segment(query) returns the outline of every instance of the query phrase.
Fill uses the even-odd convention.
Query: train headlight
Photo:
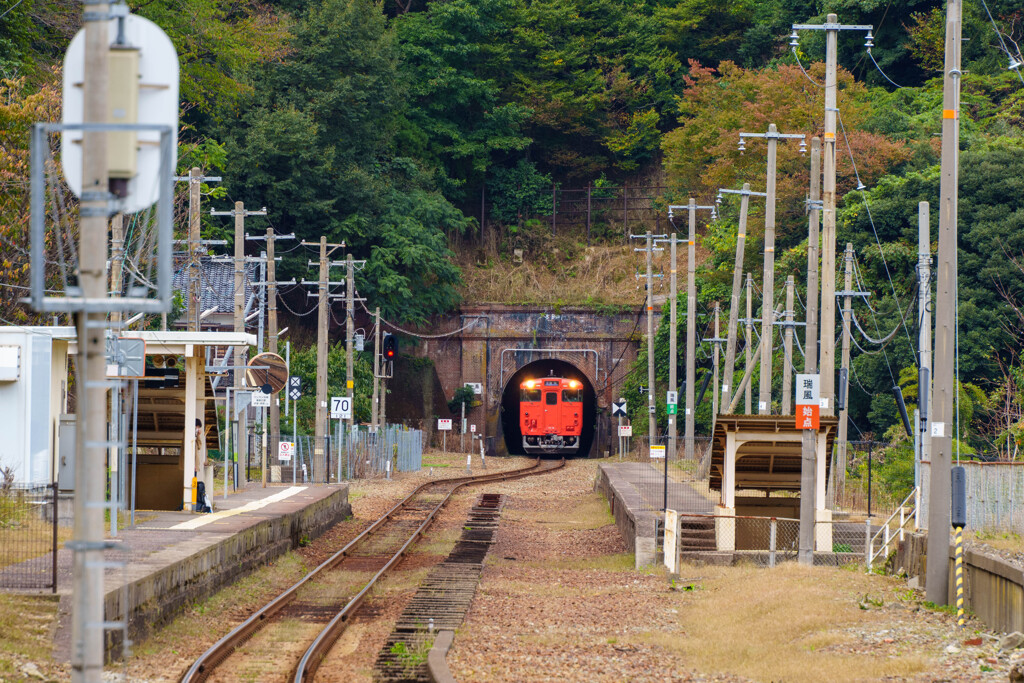
[[[535,384],[534,380],[529,380],[525,382],[525,387],[529,389],[533,389]]]

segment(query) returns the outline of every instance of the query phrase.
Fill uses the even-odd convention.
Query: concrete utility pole
[[[721,344],[724,340],[720,336],[720,303],[715,301],[714,310],[714,339],[710,340],[714,343],[713,352],[713,376],[712,399],[713,403],[712,418],[712,435],[714,431],[714,424],[718,415],[719,405],[719,395],[717,390],[720,380],[720,358]]]
[[[355,419],[354,400],[354,337],[355,265],[352,254],[347,254],[346,263],[346,385],[347,395],[352,396],[353,406],[348,422],[350,436],[353,431]]]
[[[233,211],[211,211],[210,216],[234,216],[234,332],[245,332],[244,308],[245,304],[244,287],[245,265],[245,237],[244,226],[246,217],[267,215],[265,207],[257,211],[246,211],[243,201],[236,201]],[[234,349],[234,385],[236,392],[244,388],[247,349],[237,345]],[[247,422],[243,416],[236,440],[240,453],[248,454],[248,439],[242,434],[247,428]],[[198,310],[198,298],[195,302]],[[198,314],[196,328],[198,331]]]
[[[853,245],[847,242],[845,256],[844,297],[842,317],[841,362],[841,375],[843,370],[849,378],[852,313],[853,253]],[[840,386],[837,391],[843,394],[838,396],[837,402],[841,401],[843,406],[839,419],[835,469],[832,474],[834,492],[838,493],[844,487],[847,459],[849,379],[844,386]]]
[[[818,272],[819,222],[821,175],[820,164],[821,151],[820,140],[815,136],[811,142],[811,158],[808,242],[808,268],[805,340],[805,357],[804,374],[817,374],[818,320]],[[815,506],[815,497],[817,474],[817,455],[816,451],[817,431],[803,429],[801,444],[801,492],[798,561],[808,566],[813,566]]]
[[[380,322],[380,307],[375,308],[374,343],[374,357],[372,409],[372,425],[375,432],[379,429],[379,399],[380,351],[380,339],[381,335]]]
[[[76,455],[73,536],[73,591],[71,664],[73,683],[100,683],[103,674],[104,568],[103,506],[106,472],[104,465],[107,422],[106,407],[105,314],[91,312],[76,314],[79,380],[76,384],[79,426],[76,432]],[[79,281],[83,298],[101,301],[107,298],[106,268],[109,185],[106,132],[84,130],[83,135],[83,170],[80,212]],[[84,12],[85,52],[83,121],[86,125],[108,123],[108,3],[87,5]]]
[[[677,393],[677,303],[678,294],[677,285],[677,233],[672,232],[670,238],[671,259],[670,282],[670,308],[669,391]],[[669,445],[666,457],[675,457],[677,452],[677,415],[667,415],[669,431]],[[686,387],[688,397],[692,385],[688,374],[687,376]],[[689,331],[692,320],[689,316],[689,308],[688,308],[687,331]],[[690,347],[687,346],[687,371],[689,371],[689,355]],[[690,406],[689,401],[685,405]],[[687,417],[687,426],[689,421]]]
[[[839,30],[854,30],[871,31],[871,25],[840,25],[836,14],[828,14],[826,23],[821,25],[793,24],[793,36],[795,45],[798,30],[824,30],[826,34],[826,67],[824,135],[824,173],[823,210],[824,216],[821,263],[821,323],[820,327],[821,357],[820,396],[822,403],[821,416],[833,416],[835,405],[835,266],[836,244],[836,173],[837,85],[837,43]]]
[[[745,241],[750,197],[755,196],[767,197],[765,193],[751,192],[749,183],[745,183],[741,190],[720,189],[716,201],[720,202],[724,193],[739,194],[741,199],[731,296],[727,335],[724,377],[721,389],[722,393],[721,406],[731,405],[733,379],[737,344],[739,311],[741,295],[741,288]],[[749,330],[746,338],[749,347]],[[746,357],[749,361],[749,350]],[[748,305],[748,319],[750,314]]]
[[[737,392],[734,396],[728,410],[731,415],[738,406],[739,400],[739,393],[749,386],[753,368],[759,361],[762,348],[760,344],[754,352],[751,364],[746,367],[744,374],[737,388]],[[773,322],[777,320],[782,310],[783,304],[778,304],[771,318]]]
[[[319,246],[318,275],[318,281],[302,281],[303,285],[317,284],[318,290],[316,296],[318,300],[317,374],[316,399],[316,408],[314,432],[313,482],[327,481],[326,462],[326,441],[328,430],[327,376],[328,372],[327,363],[328,354],[330,285],[329,270],[332,265],[340,265],[341,262],[331,263],[327,258],[337,249],[346,247],[344,243],[339,244],[327,243],[325,236],[321,236],[319,243],[301,242],[302,246]],[[315,263],[311,261],[307,264],[311,267]]]
[[[253,236],[246,238],[254,241],[265,240],[267,245],[266,258],[266,275],[265,284],[267,288],[267,320],[268,352],[278,354],[278,346],[277,291],[276,268],[275,245],[277,240],[286,240],[295,239],[295,234],[277,235],[272,227],[268,227],[264,236]],[[277,400],[272,400],[269,412],[269,426],[270,436],[268,448],[272,454],[277,452],[280,430],[280,407]]]
[[[200,219],[201,183],[206,182],[221,181],[221,176],[204,176],[198,167],[192,167],[188,176],[174,178],[178,181],[189,182],[189,214],[187,242],[187,251],[189,259],[189,279],[186,297],[186,323],[188,331],[199,331],[200,325],[202,283],[201,264],[201,226]]]
[[[782,398],[781,415],[793,415],[791,401],[794,363],[793,358],[794,306],[795,280],[791,274],[787,279],[786,286],[786,303],[785,316],[786,326],[784,332],[784,352]]]
[[[817,372],[818,320],[819,241],[819,225],[821,202],[821,144],[819,138],[813,136],[811,143],[810,197],[808,202],[809,214],[807,285],[806,294],[805,361],[805,374],[813,374]]]
[[[714,216],[715,205],[697,205],[694,199],[690,198],[686,206],[669,206],[669,220],[673,224],[674,211],[685,209],[688,213],[687,301],[687,327],[685,409],[685,456],[688,461],[694,458],[695,416],[696,409],[695,400],[696,308],[695,260],[696,216],[697,210],[710,210]],[[671,339],[670,358],[670,391],[676,391],[675,380],[676,347],[675,340],[677,327],[675,318],[676,294],[676,240],[673,232],[672,243],[672,287],[671,300],[672,320],[670,330]],[[675,454],[676,420],[669,416],[669,422],[671,450]]]
[[[753,296],[753,284],[752,273],[748,272],[746,286],[746,309],[745,332],[745,374],[749,374],[752,350],[753,308],[752,298]],[[749,381],[744,388],[744,414],[752,414],[752,399],[751,384]]]
[[[767,313],[773,307],[774,286],[775,211],[776,193],[777,147],[778,139],[799,139],[803,145],[804,134],[779,134],[776,125],[771,123],[766,133],[740,133],[740,149],[744,150],[746,138],[763,138],[767,140],[766,203],[762,297],[761,356],[758,409],[759,414],[766,415],[771,413],[772,366],[774,329]]]
[[[648,230],[645,235],[631,235],[631,239],[645,239],[645,248],[634,248],[634,251],[646,251],[646,281],[647,299],[646,303],[647,317],[648,374],[648,379],[649,445],[654,446],[656,442],[656,432],[654,360],[654,332],[653,309],[653,282],[652,257],[654,251],[663,251],[663,249],[655,247],[655,240],[665,239],[668,235],[654,235]]]
[[[919,202],[919,258],[918,265],[919,277],[918,308],[920,317],[919,340],[920,371],[918,404],[921,410],[920,431],[919,439],[920,447],[915,475],[918,491],[915,503],[917,509],[921,509],[921,461],[931,461],[931,402],[931,293],[930,289],[931,271],[930,211],[928,202]]]
[[[954,380],[956,314],[954,309],[958,282],[957,259],[958,174],[961,31],[962,0],[947,0],[941,159],[940,204],[937,268],[937,294],[932,421],[932,447],[930,473],[927,556],[933,559],[927,564],[926,586],[927,600],[942,605],[948,603],[948,559],[950,524],[952,439],[955,425],[953,408],[956,388]]]

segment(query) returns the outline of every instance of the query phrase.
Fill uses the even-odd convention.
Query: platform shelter
[[[800,519],[800,496],[771,496],[777,492],[801,492],[801,479],[803,430],[796,428],[794,416],[762,415],[718,415],[715,423],[710,466],[710,489],[721,491],[721,502],[715,509],[717,550],[759,549],[752,546],[756,541],[737,536],[736,516],[750,516]],[[832,552],[831,512],[826,505],[826,485],[830,464],[830,455],[839,418],[822,416],[815,439],[817,460],[814,503],[816,526],[816,551]]]
[[[198,471],[197,463],[206,463],[206,449],[219,444],[215,399],[207,372],[207,347],[223,347],[248,346],[257,344],[255,335],[235,332],[127,331],[121,336],[143,339],[146,344],[147,365],[152,365],[155,357],[162,357],[160,365],[166,365],[169,359],[174,359],[179,371],[177,383],[154,387],[140,387],[139,398],[137,445],[139,450],[137,480],[138,507],[144,509],[192,509],[192,477]],[[207,466],[198,475],[206,484],[208,492],[213,490],[212,466]],[[201,433],[196,437],[197,418],[201,425]],[[132,434],[129,429],[128,444],[132,443]]]

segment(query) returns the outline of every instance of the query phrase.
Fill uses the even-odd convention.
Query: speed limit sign
[[[331,418],[336,419],[350,419],[352,416],[352,397],[332,397],[330,411]]]

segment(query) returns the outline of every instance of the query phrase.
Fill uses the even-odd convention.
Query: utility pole
[[[328,244],[325,236],[321,236],[319,243],[301,242],[302,246],[319,246],[318,281],[302,281],[303,286],[315,284],[318,288],[316,296],[318,300],[317,374],[315,423],[314,428],[314,452],[312,480],[327,482],[326,456],[328,425],[327,378],[328,370],[327,366],[329,327],[329,270],[332,265],[340,265],[341,262],[332,263],[327,259],[336,249],[345,247],[345,243],[337,244]],[[315,262],[309,261],[307,266],[313,266]]]
[[[714,310],[714,338],[710,341],[714,343],[713,352],[713,384],[712,399],[713,403],[712,414],[712,436],[714,431],[714,425],[718,414],[719,406],[719,395],[717,390],[720,380],[719,371],[721,344],[724,340],[720,336],[720,303],[715,301]]]
[[[838,428],[838,438],[835,469],[832,474],[834,492],[840,492],[844,485],[847,460],[849,375],[852,314],[853,248],[852,243],[847,243],[845,252],[844,299],[842,317],[841,364],[840,377],[847,376],[845,384],[841,382],[838,391],[837,403],[842,403]]]
[[[696,229],[696,210],[710,210],[714,216],[715,205],[699,206],[694,199],[690,198],[686,206],[669,206],[669,220],[673,223],[673,210],[686,209],[688,213],[688,233],[687,288],[687,327],[685,409],[685,456],[688,461],[694,459],[695,414],[696,410],[695,401],[696,305],[696,296],[695,273],[696,268],[695,251]],[[670,371],[670,391],[676,391],[676,349],[675,340],[677,327],[674,312],[676,304],[676,240],[673,232],[672,245],[672,309],[670,362],[672,367]],[[676,421],[670,417],[670,434],[671,450],[675,454]]]
[[[724,378],[721,388],[722,393],[721,406],[731,405],[733,379],[737,344],[739,310],[741,295],[741,288],[745,241],[750,196],[768,196],[764,193],[751,192],[749,183],[745,183],[741,190],[720,189],[715,202],[721,203],[723,194],[739,194],[741,199],[730,307],[727,335]],[[751,342],[747,331],[747,346]],[[746,356],[749,362],[749,350]],[[750,315],[748,304],[748,320]]]
[[[199,331],[200,327],[199,317],[201,313],[200,306],[202,287],[201,260],[201,245],[202,247],[200,216],[201,186],[202,182],[218,182],[223,179],[219,176],[204,176],[198,167],[192,167],[188,176],[175,177],[176,181],[189,183],[189,216],[187,242],[187,250],[189,261],[189,279],[186,296],[186,330],[191,331]]]
[[[776,190],[777,146],[779,139],[801,139],[801,147],[805,147],[804,134],[779,134],[776,125],[771,123],[766,133],[740,133],[740,150],[744,150],[746,138],[763,138],[767,140],[766,204],[764,246],[764,257],[762,295],[761,354],[758,409],[760,415],[769,415],[771,410],[773,326],[768,313],[773,307],[774,285],[775,214]]]
[[[746,284],[746,309],[745,332],[745,373],[749,374],[752,350],[753,306],[752,302],[753,290],[753,283],[752,274],[748,272]],[[745,402],[744,413],[748,415],[752,414],[752,402],[751,383],[747,382],[744,397]]]
[[[631,235],[631,239],[645,239],[645,248],[634,248],[634,251],[646,251],[646,283],[647,299],[646,303],[647,317],[648,377],[648,424],[649,446],[656,445],[656,432],[654,360],[654,332],[653,309],[653,281],[654,275],[652,269],[652,255],[654,251],[663,251],[663,249],[655,247],[655,239],[664,239],[668,235],[654,235],[648,230],[645,235]]]
[[[784,351],[782,396],[781,415],[792,415],[792,405],[791,400],[794,362],[793,357],[794,308],[795,278],[791,275],[787,278],[786,287],[786,305],[785,316],[786,326],[784,330]]]
[[[380,351],[380,339],[381,335],[380,324],[380,308],[376,306],[375,313],[375,322],[374,329],[375,333],[374,344],[374,359],[372,409],[372,424],[374,432],[377,432],[379,428],[379,399]]]
[[[347,395],[352,397],[352,410],[348,421],[349,433],[345,438],[349,439],[354,430],[354,418],[355,414],[354,405],[354,337],[355,263],[350,252],[346,259],[346,385]]]
[[[264,236],[253,236],[246,238],[254,241],[265,240],[267,247],[266,255],[267,319],[268,352],[278,354],[278,348],[277,290],[275,246],[277,240],[286,240],[295,239],[295,234],[277,235],[272,227],[268,227]],[[272,400],[269,412],[269,428],[270,436],[268,448],[272,454],[277,452],[280,430],[280,407],[277,400]]]
[[[919,301],[918,309],[920,313],[919,346],[920,365],[919,386],[920,430],[919,441],[920,447],[915,472],[915,482],[918,487],[916,509],[921,509],[921,462],[927,460],[931,463],[931,412],[928,408],[931,404],[931,293],[930,289],[931,271],[930,211],[928,202],[919,202],[919,259],[918,263],[919,281],[918,297]]]
[[[77,390],[79,426],[76,432],[76,455],[73,536],[72,542],[74,587],[72,617],[72,644],[71,663],[73,683],[100,683],[103,674],[104,652],[104,565],[103,506],[106,472],[104,465],[107,419],[106,410],[105,313],[79,312],[76,317],[78,339]],[[79,283],[84,298],[102,301],[107,297],[106,269],[109,184],[106,132],[83,130],[83,170],[80,212]],[[83,121],[86,125],[108,123],[108,15],[110,6],[101,0],[98,4],[86,6],[84,14],[85,52]]]
[[[257,211],[246,211],[243,201],[236,201],[233,211],[215,211],[211,209],[210,216],[234,216],[234,332],[245,332],[244,311],[245,302],[244,289],[245,261],[245,238],[244,225],[246,217],[267,215],[265,207]],[[234,385],[236,392],[245,387],[245,357],[248,350],[241,346],[235,346]],[[247,428],[247,421],[243,415],[235,443],[244,447],[238,449],[248,455],[248,438],[242,437]],[[198,298],[195,303],[198,310]]]
[[[820,140],[815,136],[811,142],[811,159],[808,240],[808,267],[804,374],[817,374],[818,321],[819,223],[821,176],[820,164],[821,158]],[[801,449],[801,481],[798,561],[808,566],[813,565],[813,555],[815,543],[815,499],[817,472],[817,430],[802,430]]]
[[[955,357],[956,299],[958,277],[957,266],[958,173],[961,31],[962,0],[947,0],[940,185],[940,207],[937,266],[937,296],[934,365],[932,440],[930,477],[927,556],[932,560],[927,565],[926,588],[928,600],[940,605],[948,603],[948,561],[950,522],[952,438],[955,426],[953,407],[956,388],[953,373]]]
[[[872,25],[840,25],[836,14],[828,14],[825,25],[793,24],[791,47],[798,45],[798,30],[824,30],[826,34],[826,73],[825,86],[823,211],[824,217],[822,234],[821,277],[821,322],[820,326],[821,356],[820,398],[822,403],[821,416],[834,416],[835,376],[835,279],[836,233],[836,170],[837,88],[837,43],[839,30],[861,30],[871,32]]]

